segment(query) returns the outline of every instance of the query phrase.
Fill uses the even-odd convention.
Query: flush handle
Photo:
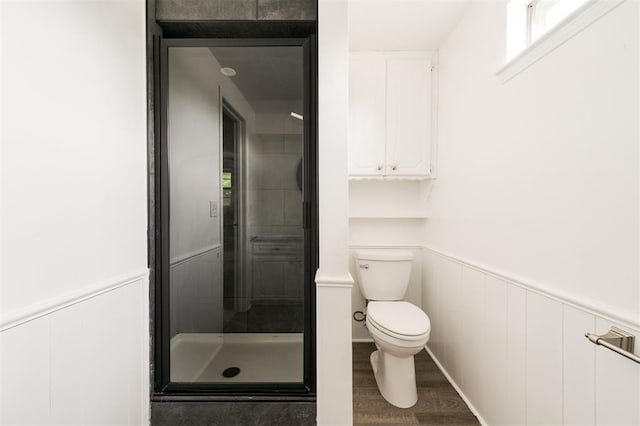
[[[358,266],[362,269],[369,269],[369,264],[361,264]]]

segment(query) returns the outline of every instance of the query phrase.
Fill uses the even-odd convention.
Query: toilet
[[[390,404],[400,408],[409,408],[417,403],[417,395],[414,361],[414,356],[424,348],[430,336],[430,321],[427,315],[417,306],[402,300],[408,287],[413,257],[411,252],[400,250],[360,250],[355,253],[358,283],[362,293],[367,301],[366,316],[366,326],[378,349],[371,354],[370,359],[379,391]]]

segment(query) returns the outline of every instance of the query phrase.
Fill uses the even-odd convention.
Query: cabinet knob
[[[377,167],[377,171],[382,171],[383,167],[382,163],[381,165],[380,163]]]
[[[394,163],[391,167],[393,171],[396,171],[397,169],[397,165],[395,164]]]

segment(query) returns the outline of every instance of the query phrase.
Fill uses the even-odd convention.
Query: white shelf
[[[423,220],[428,219],[428,213],[427,200],[430,189],[431,181],[417,180],[351,180],[349,187],[349,219],[376,219],[381,220],[390,219]]]

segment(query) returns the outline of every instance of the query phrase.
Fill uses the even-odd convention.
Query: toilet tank
[[[411,252],[400,250],[357,250],[354,255],[356,263],[357,277],[361,292],[367,300],[387,301],[400,300],[403,298],[408,286],[410,276],[412,261],[414,257]]]

